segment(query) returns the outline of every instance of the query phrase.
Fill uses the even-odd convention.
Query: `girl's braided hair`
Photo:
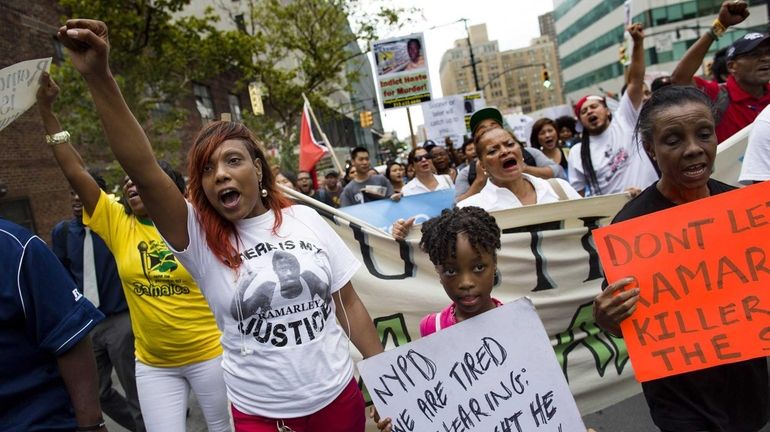
[[[421,249],[428,254],[431,261],[434,265],[440,265],[450,258],[456,257],[456,246],[458,234],[462,233],[466,235],[471,246],[477,252],[487,252],[496,257],[496,251],[501,248],[501,232],[494,218],[481,208],[471,206],[462,208],[445,209],[440,215],[429,220],[422,225],[422,237],[420,243]]]

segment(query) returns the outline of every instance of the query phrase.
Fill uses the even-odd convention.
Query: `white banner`
[[[5,128],[36,103],[36,93],[39,87],[40,72],[48,72],[52,60],[50,57],[41,59],[29,60],[12,65],[0,70],[0,130]]]
[[[640,388],[634,379],[622,339],[614,338],[603,332],[593,323],[592,300],[601,291],[602,271],[590,234],[593,229],[609,222],[627,200],[623,194],[525,207],[493,213],[499,226],[503,229],[502,248],[498,255],[498,268],[501,274],[500,283],[493,289],[493,296],[506,303],[527,295],[535,305],[581,413],[588,414],[639,392]],[[386,350],[419,338],[419,321],[428,313],[440,311],[450,303],[428,258],[419,248],[420,227],[414,227],[405,241],[398,242],[385,233],[359,220],[317,202],[311,202],[321,214],[330,219],[332,226],[363,264],[352,280],[353,284],[372,317]],[[303,196],[291,194],[296,198],[311,203]],[[356,360],[361,358],[351,345]],[[552,226],[542,226],[550,221]]]

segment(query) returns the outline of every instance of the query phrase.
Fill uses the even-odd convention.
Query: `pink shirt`
[[[421,320],[419,327],[421,337],[424,337],[444,328],[457,324],[457,321],[455,315],[455,304],[452,303],[441,311],[438,315],[438,319],[436,313],[430,313]],[[497,307],[501,306],[503,303],[496,299],[492,298]]]

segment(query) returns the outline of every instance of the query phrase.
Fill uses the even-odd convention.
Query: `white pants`
[[[190,388],[195,393],[210,432],[231,432],[230,415],[221,365],[221,355],[213,359],[178,367],[154,367],[136,360],[136,381],[140,405],[147,432],[186,432],[186,415]]]

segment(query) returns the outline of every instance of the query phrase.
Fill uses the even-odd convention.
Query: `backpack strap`
[[[437,312],[439,313],[435,313],[435,330],[437,333],[440,329],[441,331],[441,312]]]
[[[727,87],[726,83],[719,83],[719,89],[716,100],[714,102],[716,109],[716,125],[720,122],[722,117],[727,110],[731,102],[729,93]]]
[[[468,183],[469,185],[473,184],[477,174],[476,169],[476,161],[474,158],[469,164],[468,179]]]
[[[556,178],[550,178],[552,179],[548,179],[548,183],[549,183],[552,189],[557,195],[560,201],[568,200],[569,199],[563,188]]]

